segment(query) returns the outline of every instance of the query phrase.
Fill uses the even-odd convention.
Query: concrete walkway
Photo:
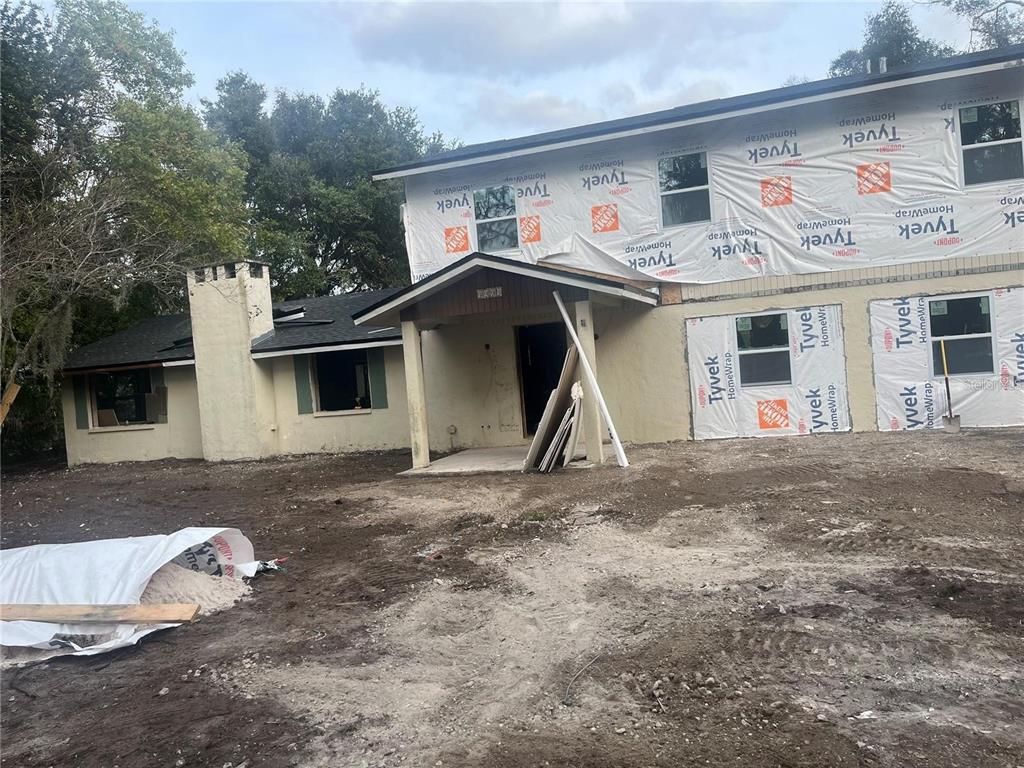
[[[434,461],[427,467],[407,470],[399,474],[403,475],[458,475],[495,472],[521,472],[528,448],[525,444],[520,446],[477,449],[468,449]]]

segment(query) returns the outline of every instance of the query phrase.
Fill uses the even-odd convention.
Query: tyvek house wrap
[[[942,371],[932,371],[928,300],[944,296],[913,296],[869,303],[878,429],[885,431],[942,427],[942,416],[947,414],[947,401]],[[954,415],[960,415],[962,425],[982,427],[1024,425],[1024,289],[1018,287],[989,290],[994,344],[994,373],[950,376],[950,386]]]
[[[686,321],[686,339],[691,389],[694,437],[700,439],[840,432],[850,430],[845,360],[840,307],[836,304],[781,311],[786,314],[790,344],[791,383],[742,387],[740,379],[735,315],[695,318]]]
[[[964,187],[961,180],[960,108],[1006,100],[1019,102],[1024,100],[1024,79],[1016,69],[975,78],[920,85],[887,93],[839,98],[827,103],[688,127],[407,178],[404,217],[414,282],[477,249],[534,263],[545,260],[601,272],[673,282],[707,283],[757,277],[847,269],[1016,251],[1024,241],[1024,180]],[[662,227],[659,159],[704,152],[709,168],[711,221]],[[502,214],[519,242],[507,250],[486,247],[479,237],[474,191],[508,185],[514,193],[514,211]]]

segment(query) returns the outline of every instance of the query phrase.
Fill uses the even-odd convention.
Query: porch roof
[[[616,298],[651,305],[658,304],[658,292],[642,288],[620,279],[583,274],[476,252],[381,300],[353,314],[354,325],[394,325],[399,321],[401,312],[446,289],[484,270],[552,283],[553,289],[561,286],[572,289],[588,291]]]

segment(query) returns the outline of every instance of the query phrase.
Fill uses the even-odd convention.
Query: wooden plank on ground
[[[5,604],[0,605],[0,620],[7,621],[21,620],[54,623],[179,623],[192,621],[201,606],[193,604],[167,603],[169,604]]]
[[[550,396],[537,428],[533,441],[530,446],[524,465],[524,470],[532,470],[537,464],[539,459],[547,448],[559,424],[555,419],[559,418],[558,414],[564,414],[571,398],[571,389],[578,359],[578,352],[576,346],[570,346],[567,351],[563,367],[558,384]]]

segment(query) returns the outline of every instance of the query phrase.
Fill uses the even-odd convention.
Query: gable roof
[[[489,269],[521,275],[563,285],[577,287],[653,305],[658,303],[657,293],[637,287],[629,282],[613,278],[599,277],[487,254],[480,252],[475,252],[435,272],[418,282],[396,291],[353,315],[355,325],[373,322],[395,322],[396,313],[409,306],[482,269]]]
[[[394,293],[394,288],[281,302],[273,304],[274,316],[296,314],[299,307],[304,310],[299,319],[278,321],[273,331],[253,341],[251,348],[253,353],[308,349],[316,347],[400,341],[400,329],[379,330],[358,328],[351,322],[353,313]],[[186,364],[194,360],[190,315],[184,313],[148,318],[129,328],[72,351],[68,356],[64,367],[66,371],[122,367],[134,365],[175,363]]]
[[[885,72],[865,73],[826,79],[727,98],[710,100],[637,116],[605,121],[521,137],[470,145],[424,159],[376,171],[373,180],[396,178],[482,162],[520,156],[560,148],[726,118],[748,113],[781,108],[953,76],[958,76],[1012,66],[1024,66],[1024,44],[997,49],[966,54],[923,64],[895,67]]]

